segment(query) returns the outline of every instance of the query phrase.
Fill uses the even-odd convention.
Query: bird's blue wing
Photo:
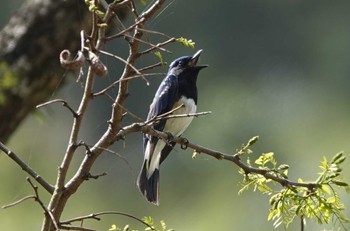
[[[172,109],[173,106],[176,99],[175,100],[176,93],[178,90],[178,83],[177,78],[173,75],[169,75],[163,80],[158,89],[156,93],[152,103],[150,106],[150,110],[148,115],[147,120],[151,119],[157,116],[167,112]],[[162,126],[158,126],[157,129],[161,131],[164,127],[165,121]]]
[[[165,113],[171,110],[176,100],[176,94],[178,90],[178,82],[177,78],[173,75],[169,75],[163,80],[158,89],[153,100],[152,104],[150,105],[150,109],[148,115],[147,120],[149,120],[157,116]],[[164,127],[167,120],[162,120],[153,127],[157,130],[163,131]],[[148,136],[144,136],[144,146],[147,145],[148,140]]]

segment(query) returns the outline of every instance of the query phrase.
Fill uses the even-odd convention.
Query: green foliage
[[[17,85],[18,83],[18,78],[17,76],[5,62],[1,62],[0,65],[0,105],[4,104],[6,101],[5,95],[3,93],[4,90],[10,89]]]
[[[148,225],[144,230],[145,231],[174,231],[174,229],[168,229],[165,222],[162,219],[159,223],[159,226],[156,225],[152,217],[145,217],[141,220],[145,221],[143,222]],[[110,231],[139,231],[135,229],[130,229],[129,225],[125,225],[123,228],[117,227],[114,223],[109,230]]]
[[[139,1],[142,6],[146,6],[147,2],[146,0],[139,0]]]
[[[95,1],[93,0],[85,0],[85,3],[88,7],[89,11],[96,14],[100,17],[103,17],[105,13],[99,9],[97,5],[95,5]]]
[[[236,150],[236,151],[239,155],[248,154],[253,153],[251,152],[253,151],[248,148],[250,147],[256,143],[259,139],[259,136],[255,136],[253,137],[245,144],[243,144],[239,150]]]
[[[185,46],[192,48],[195,48],[195,42],[190,39],[185,38],[183,37],[179,37],[181,38],[177,38],[176,41],[177,42],[178,42],[184,45]]]
[[[164,62],[162,55],[160,51],[156,51],[155,53],[154,51],[154,54],[159,60],[162,65],[166,65],[166,62]]]
[[[148,227],[144,230],[147,231],[153,230],[158,231],[172,231],[175,229],[167,229],[166,223],[162,220],[158,223],[160,223],[160,227],[158,228],[159,227],[155,225],[154,220],[150,217],[145,217],[144,216],[143,221],[146,223],[150,226],[152,227]]]
[[[344,223],[349,223],[350,221],[344,214],[345,206],[340,199],[337,190],[343,190],[350,192],[349,184],[344,180],[340,166],[345,160],[345,153],[339,152],[329,162],[325,156],[320,166],[321,171],[317,180],[311,183],[305,182],[300,178],[296,184],[289,181],[285,183],[283,188],[280,190],[273,189],[273,184],[277,183],[273,180],[265,178],[263,174],[247,173],[241,169],[240,173],[245,176],[239,194],[250,188],[254,190],[270,196],[270,212],[268,216],[268,220],[273,220],[275,228],[282,224],[287,228],[296,218],[307,219],[312,219],[321,224],[327,224],[331,222],[338,223],[339,227],[346,229]],[[248,158],[247,163],[249,167],[254,168],[261,169],[278,178],[283,182],[288,179],[288,172],[289,166],[284,164],[278,165],[273,153],[270,152],[261,154],[254,162],[254,167]],[[247,148],[247,145],[243,145],[240,151],[243,150],[240,154],[252,151]]]

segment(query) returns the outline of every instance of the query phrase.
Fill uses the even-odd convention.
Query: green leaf
[[[259,165],[264,166],[268,163],[271,162],[273,162],[274,158],[273,159],[274,154],[273,152],[269,152],[267,153],[263,153],[255,162],[255,164]]]
[[[163,59],[162,55],[160,51],[156,51],[155,53],[154,51],[154,54],[157,58],[158,56],[158,60],[159,59],[161,64],[164,65],[166,64]]]
[[[147,217],[146,215],[142,220],[146,223],[151,226],[155,225],[154,224],[153,218],[149,216]]]
[[[322,191],[327,194],[330,195],[331,195],[331,191],[329,186],[324,184],[322,184],[321,187]]]
[[[348,187],[349,185],[349,184],[343,181],[336,180],[332,180],[332,184],[333,183],[338,186],[344,187]]]
[[[195,48],[195,42],[190,39],[187,39],[183,37],[179,37],[181,38],[177,38],[176,41],[177,42],[178,42],[184,45],[185,46],[192,48]]]
[[[282,171],[287,170],[289,169],[289,165],[285,164],[283,164],[279,166],[278,169],[278,170]]]
[[[340,152],[338,153],[332,158],[331,163],[334,164],[342,164],[340,163],[344,162],[345,158],[345,156],[343,152]]]

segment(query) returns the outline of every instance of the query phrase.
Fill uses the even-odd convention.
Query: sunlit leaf
[[[109,231],[113,231],[117,230],[117,226],[114,224],[112,224],[110,229],[109,230]]]
[[[192,48],[195,48],[195,42],[190,39],[187,39],[183,37],[179,37],[181,38],[177,38],[176,41],[177,42],[178,42],[184,45],[185,46]]]

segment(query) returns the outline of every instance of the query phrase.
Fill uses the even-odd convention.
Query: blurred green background
[[[296,0],[279,0],[193,1],[177,0],[168,2],[166,8],[147,27],[173,36],[190,38],[196,42],[196,49],[204,49],[200,62],[211,65],[201,73],[198,81],[199,95],[198,111],[212,111],[211,115],[195,119],[184,135],[192,142],[231,154],[252,136],[259,135],[261,140],[254,146],[251,158],[255,158],[262,152],[274,151],[279,163],[290,164],[290,179],[314,180],[317,176],[318,166],[323,156],[330,158],[340,150],[350,153],[350,89],[350,1],[344,0],[333,1],[321,0],[304,1]],[[202,155],[193,161],[190,150],[184,151],[177,147],[161,167],[161,203],[159,207],[148,204],[140,195],[135,185],[136,178],[143,158],[141,134],[131,134],[125,142],[113,145],[111,149],[122,155],[124,159],[110,153],[103,154],[94,166],[93,174],[107,172],[108,176],[86,182],[70,200],[62,218],[69,218],[100,211],[113,210],[130,213],[138,217],[151,216],[156,220],[164,219],[169,227],[179,230],[245,230],[256,231],[274,230],[271,222],[267,221],[269,197],[248,191],[238,196],[240,177],[237,166]],[[25,120],[7,145],[48,180],[53,183],[68,140],[72,119],[68,111],[57,104],[41,109]],[[0,154],[0,206],[34,193],[25,179],[27,175],[5,156]],[[0,230],[40,230],[43,212],[34,201],[26,201],[18,206],[0,211]],[[92,145],[106,129],[110,111],[110,101],[103,97],[95,100],[89,109],[80,138]],[[130,110],[144,119],[161,78],[151,78],[149,88],[142,80],[132,81],[127,105]],[[82,90],[70,75],[61,77],[70,79],[63,89],[52,93],[52,98],[65,98],[76,108],[79,102]],[[104,216],[101,221],[87,221],[88,226],[101,230],[108,230],[111,224],[123,225],[129,223],[140,229],[141,225],[128,218],[115,216]],[[98,79],[96,91],[114,81],[120,72],[121,65],[114,60],[104,58],[110,70],[108,78]],[[5,25],[13,11],[20,5],[21,1],[3,1],[0,11],[0,26]],[[174,54],[163,54],[168,63],[179,56],[193,54],[195,50],[175,44],[168,47]],[[310,221],[305,229],[309,231],[333,230],[331,225],[320,226]],[[107,48],[113,53],[120,50],[124,43],[116,41]],[[82,150],[77,155],[71,173],[73,174],[84,154]],[[350,159],[344,165],[344,174],[350,179]],[[346,206],[350,207],[349,194],[341,194]],[[149,60],[139,61],[139,67],[157,59],[150,55]],[[42,198],[47,204],[48,194],[40,188]],[[289,230],[300,230],[298,220]],[[126,118],[125,125],[133,122],[133,118]],[[349,208],[345,214],[350,217]],[[166,66],[160,70],[166,72]],[[285,230],[281,227],[275,230]]]

